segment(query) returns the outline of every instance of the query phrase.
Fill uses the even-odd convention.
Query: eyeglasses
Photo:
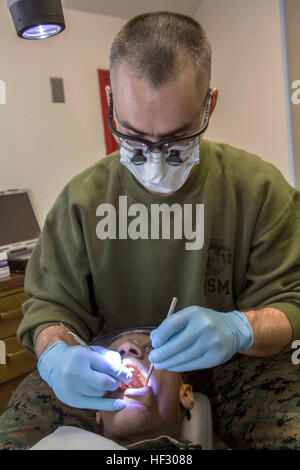
[[[119,146],[123,147],[134,155],[130,161],[138,165],[146,162],[148,156],[154,149],[158,149],[163,154],[167,156],[166,161],[171,165],[177,166],[181,164],[180,154],[188,152],[199,143],[201,137],[208,127],[210,114],[211,102],[213,95],[212,89],[210,88],[207,94],[202,125],[198,131],[184,136],[174,137],[156,142],[152,142],[139,137],[129,136],[118,131],[113,124],[113,98],[111,90],[110,93],[109,120],[109,127],[113,135]]]
[[[131,338],[129,337],[124,340],[125,342],[129,342],[136,346],[140,349],[144,351],[144,353],[149,354],[153,349],[153,347],[150,339],[148,342],[142,341],[140,341],[135,338]],[[113,350],[119,349],[122,344],[122,342],[121,342],[118,347],[119,348],[114,347]],[[108,347],[108,349],[111,349],[111,344],[112,344],[117,340],[115,339]],[[122,350],[118,352],[121,354],[121,358],[124,353]]]
[[[144,350],[145,353],[149,353],[154,349],[151,342],[148,342],[150,343],[144,345],[140,345],[139,341],[135,339],[131,339],[130,341],[135,345]]]

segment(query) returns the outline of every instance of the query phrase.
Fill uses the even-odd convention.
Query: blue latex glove
[[[226,362],[236,353],[246,350],[253,344],[254,336],[253,331],[245,315],[241,312],[236,311],[225,313],[221,313],[210,309],[197,306],[190,306],[171,315],[163,321],[159,327],[151,332],[150,337],[154,348],[149,355],[149,360],[154,363],[154,369],[166,369],[176,372],[181,372],[214,367]]]
[[[83,346],[70,346],[62,340],[54,344],[45,351],[39,359],[37,367],[41,376],[49,385],[53,390],[58,399],[71,407],[100,410],[118,410],[125,407],[126,403],[121,399],[101,398],[109,391],[115,391],[119,386],[121,382],[129,383],[132,378],[132,373],[121,362],[121,357],[119,353],[97,346],[92,347],[93,351]]]

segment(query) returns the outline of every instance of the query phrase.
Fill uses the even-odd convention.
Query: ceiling
[[[71,0],[62,0],[63,7],[82,11],[92,13],[119,17],[129,19],[141,13],[152,11],[158,11],[167,10],[194,16],[202,0],[151,0],[151,2],[148,0]]]

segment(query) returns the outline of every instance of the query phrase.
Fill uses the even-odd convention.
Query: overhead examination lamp
[[[58,34],[65,29],[65,24],[61,0],[7,0],[7,5],[10,11],[18,36],[24,39],[29,39],[33,40],[40,39],[45,39]]]

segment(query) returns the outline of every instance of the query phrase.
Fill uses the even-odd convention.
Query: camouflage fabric
[[[71,408],[58,400],[52,390],[47,383],[42,380],[37,370],[28,375],[19,385],[13,394],[5,411],[0,418],[0,450],[16,450],[27,449],[31,447],[43,438],[55,431],[59,426],[74,426],[92,432],[101,433],[102,429],[96,422],[94,410],[87,410]]]
[[[211,401],[214,429],[225,444],[225,448],[236,449],[275,449],[279,450],[300,449],[300,366],[292,365],[290,352],[269,358],[256,358],[238,354],[226,364],[207,370],[191,372],[189,378],[194,390],[205,393]],[[60,426],[74,426],[103,435],[103,429],[96,423],[94,410],[83,410],[72,408],[60,402],[49,387],[40,377],[36,370],[26,377],[13,394],[6,410],[0,418],[0,449],[28,449],[44,437],[53,432]],[[177,441],[167,436],[162,436],[156,439],[143,441],[127,446],[128,449],[163,450],[177,449],[182,450],[197,450],[201,447],[200,443],[192,443],[188,441]]]
[[[220,366],[212,370],[212,379],[208,381],[208,385],[205,393],[211,398],[214,428],[224,442],[232,449],[281,450],[300,450],[300,366],[292,364],[290,351],[270,358],[256,358],[240,355],[234,360],[224,366]]]

